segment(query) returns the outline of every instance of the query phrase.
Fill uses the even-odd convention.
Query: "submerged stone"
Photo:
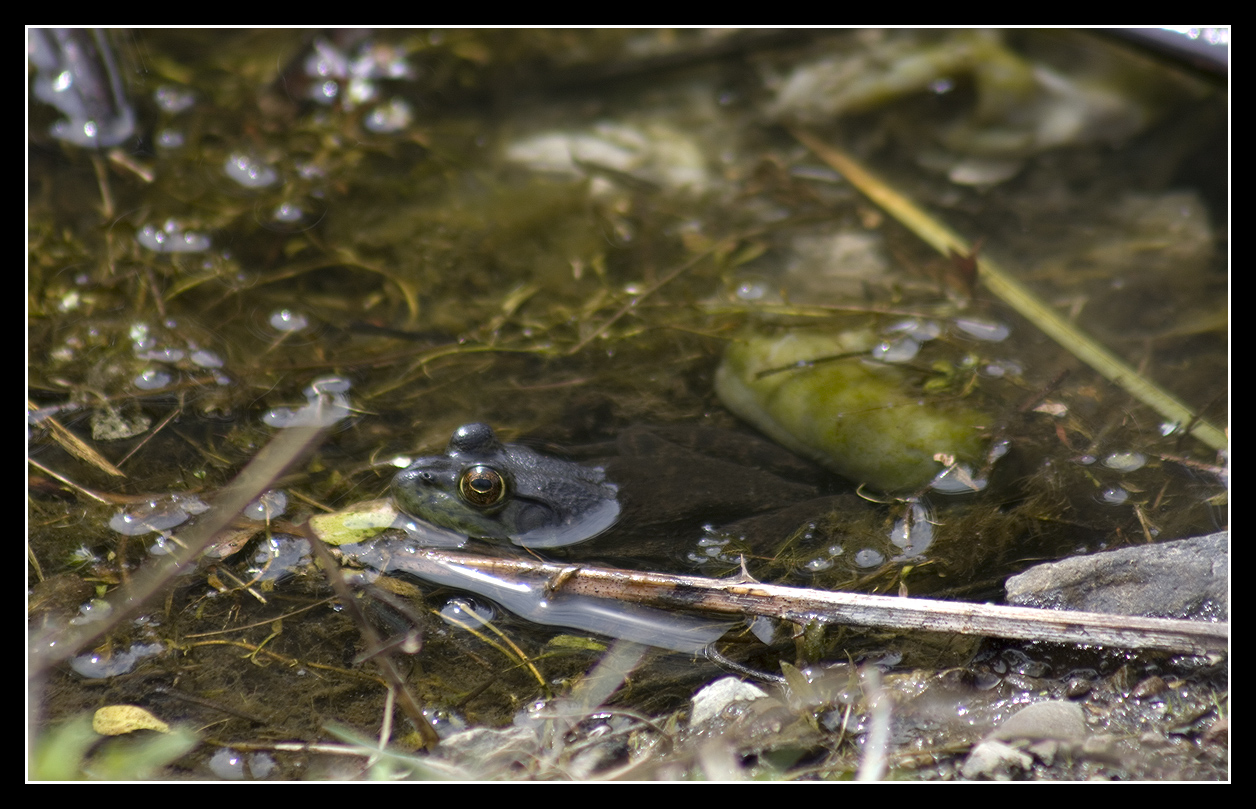
[[[784,446],[827,467],[854,482],[887,492],[918,490],[928,485],[945,467],[938,457],[980,465],[990,418],[961,402],[916,392],[906,370],[871,361],[867,353],[877,342],[872,332],[854,331],[837,334],[816,332],[790,332],[775,336],[757,336],[731,343],[716,374],[716,390],[725,406]]]

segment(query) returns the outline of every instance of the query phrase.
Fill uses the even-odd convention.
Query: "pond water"
[[[201,728],[210,744],[258,745],[261,739],[327,740],[327,724],[377,733],[388,692],[357,658],[365,644],[307,553],[290,535],[311,516],[386,497],[392,476],[413,459],[442,452],[454,429],[471,421],[489,423],[506,440],[586,463],[645,458],[626,476],[658,486],[644,500],[689,502],[715,488],[727,506],[595,551],[616,566],[963,600],[999,600],[1004,579],[1039,560],[1205,534],[1227,526],[1226,454],[1101,377],[989,291],[968,256],[939,257],[804,143],[807,135],[842,149],[994,259],[1046,306],[1223,430],[1229,424],[1227,84],[1085,31],[106,31],[95,42],[134,119],[117,143],[80,143],[83,124],[68,101],[45,103],[36,84],[74,71],[33,55],[28,139],[29,541],[36,628],[68,620],[113,591],[178,534],[285,425],[306,424],[321,396],[329,431],[218,546],[218,557],[178,581],[95,654],[145,649],[134,671],[94,682],[61,666],[34,681],[41,728],[110,702],[139,704]],[[737,477],[705,476],[686,453],[712,456],[711,434],[757,446],[763,437],[716,394],[717,369],[730,343],[821,334],[838,347],[782,374],[822,373],[844,362],[892,368],[902,401],[964,408],[963,464],[941,457],[922,481],[883,474],[861,461],[894,450],[858,444],[861,462],[831,462],[750,421],[820,465],[741,465],[806,487],[826,504],[818,511],[755,524],[748,516],[779,513]],[[409,577],[378,579],[362,608],[383,637],[420,637],[422,650],[397,658],[442,734],[466,727],[527,726],[528,707],[565,694],[600,659],[607,641],[537,625]],[[1021,649],[832,627],[762,627],[728,635],[734,665],[789,675],[869,658],[884,664],[897,694],[955,685],[929,678],[966,667],[998,684],[981,698],[985,723],[1037,692],[1068,688],[1069,669],[1092,670],[1095,694],[1119,694],[1110,678],[1160,676],[1204,705],[1224,690],[1224,672],[1196,676],[1159,658],[1031,649],[1059,685],[1007,667]],[[850,772],[868,733],[833,717],[859,700],[820,695],[780,708],[821,735],[736,746],[756,767],[780,775],[793,765],[832,777]],[[666,717],[721,670],[678,654],[652,653],[616,705],[642,715]],[[352,773],[307,751],[286,752],[272,778]],[[913,718],[917,753],[974,741]],[[642,426],[664,431],[669,450],[623,448]],[[656,744],[610,715],[583,727]],[[168,774],[206,771],[211,750],[192,754]]]

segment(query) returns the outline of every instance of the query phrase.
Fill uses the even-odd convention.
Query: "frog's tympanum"
[[[597,536],[614,524],[620,513],[616,485],[607,481],[603,469],[546,457],[524,446],[500,443],[490,426],[477,422],[457,428],[444,455],[423,458],[395,476],[391,486],[398,508],[424,521],[475,538],[506,540],[528,548],[551,548],[573,544]]]

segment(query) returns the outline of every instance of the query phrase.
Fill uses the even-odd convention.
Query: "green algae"
[[[716,390],[726,407],[783,445],[855,482],[888,492],[920,490],[947,466],[954,462],[980,463],[990,418],[959,401],[923,396],[914,392],[908,374],[898,367],[868,361],[862,354],[874,345],[871,332],[858,331],[835,334],[788,332],[778,336],[758,336],[731,343],[716,376]],[[823,358],[850,354],[834,361],[814,362]]]

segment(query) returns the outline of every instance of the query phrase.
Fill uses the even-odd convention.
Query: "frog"
[[[747,523],[753,534],[788,534],[790,529],[770,530],[769,525],[798,526],[801,513],[863,506],[857,497],[833,494],[831,476],[820,467],[754,435],[720,428],[688,425],[627,427],[610,440],[567,451],[569,458],[500,440],[490,425],[478,421],[456,428],[444,453],[419,459],[395,476],[390,487],[397,509],[423,522],[468,538],[508,544],[527,549],[546,549],[550,555],[570,558],[578,545],[582,561],[594,558],[617,564],[630,555],[638,566],[678,560],[708,526]],[[589,461],[570,460],[571,454],[594,459]]]
[[[817,513],[866,509],[868,505],[853,494],[826,495],[823,480],[833,480],[823,469],[765,440],[746,433],[688,425],[627,427],[609,440],[556,452],[501,441],[490,425],[475,421],[455,429],[444,452],[417,460],[395,476],[390,486],[395,507],[415,520],[403,523],[409,540],[370,542],[346,552],[361,563],[383,572],[397,571],[443,586],[465,590],[490,599],[516,615],[535,622],[609,635],[688,654],[701,654],[734,625],[725,619],[683,614],[571,593],[553,594],[546,587],[461,568],[455,561],[426,558],[415,546],[455,537],[456,547],[501,557],[533,555],[572,563],[641,570],[693,570],[695,544],[712,522],[765,544],[785,540]],[[437,539],[429,528],[446,535]]]
[[[523,445],[502,443],[490,425],[479,422],[462,425],[454,431],[444,454],[419,459],[395,476],[391,485],[394,501],[403,512],[432,524],[470,537],[507,541],[524,548],[555,548],[585,541],[608,530],[620,517],[617,485],[607,480],[603,469],[569,462],[539,453]]]

